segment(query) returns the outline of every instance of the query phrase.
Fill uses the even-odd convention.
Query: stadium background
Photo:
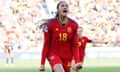
[[[56,12],[56,4],[60,0],[0,0],[0,72],[21,72],[23,68],[23,71],[24,72],[38,72],[39,65],[41,52],[43,43],[43,35],[42,30],[39,29],[39,25],[43,23],[44,21],[45,20],[54,17]],[[78,24],[84,28],[84,35],[88,36],[91,39],[95,39],[102,42],[109,42],[106,44],[98,44],[94,43],[92,44],[88,44],[87,47],[86,51],[85,68],[81,71],[86,72],[101,72],[101,70],[103,70],[102,72],[118,72],[120,71],[119,67],[120,67],[120,20],[120,0],[65,0],[68,2],[69,6],[70,12],[68,16],[75,20]],[[14,53],[15,63],[13,68],[5,66],[5,56],[3,51],[4,45],[5,44],[7,44],[11,43],[11,41],[14,47]],[[50,69],[48,64],[47,63],[48,69],[49,70]],[[25,68],[26,71],[24,71]]]

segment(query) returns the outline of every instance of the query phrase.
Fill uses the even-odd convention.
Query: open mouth
[[[63,10],[63,13],[67,13],[68,11],[67,10]]]

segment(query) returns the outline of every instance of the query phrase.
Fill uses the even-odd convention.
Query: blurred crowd
[[[40,25],[44,22],[41,20],[47,19],[54,15],[55,12],[50,12],[50,6],[48,5],[48,1],[54,2],[55,4],[60,0],[0,0],[0,46],[13,42],[11,43],[15,44],[19,49],[22,48],[35,48],[40,46],[43,39],[43,34],[41,29],[39,29],[39,25]],[[108,42],[109,43],[102,46],[111,46],[111,43],[112,45],[114,41],[114,46],[117,46],[117,43],[120,43],[120,0],[65,0],[68,2],[70,11],[69,16],[75,20],[78,24],[84,28],[84,35],[88,36],[89,38],[104,42]],[[54,7],[56,6],[54,4],[50,4]],[[95,47],[95,44],[94,45]]]

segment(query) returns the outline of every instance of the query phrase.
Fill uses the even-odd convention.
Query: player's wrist
[[[75,64],[80,62],[79,58],[78,60],[77,58],[75,61]]]

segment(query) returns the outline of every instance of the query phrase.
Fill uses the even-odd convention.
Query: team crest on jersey
[[[73,30],[72,29],[71,27],[68,27],[67,30],[69,33]]]
[[[46,25],[43,29],[44,32],[48,32],[48,27]]]
[[[55,28],[55,31],[58,31],[59,29],[60,28]]]

